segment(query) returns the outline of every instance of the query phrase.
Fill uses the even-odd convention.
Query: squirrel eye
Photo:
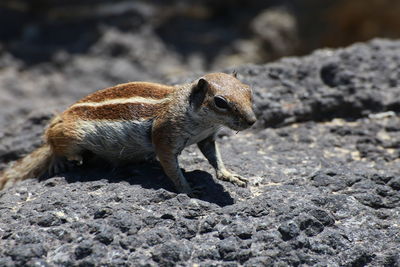
[[[220,96],[215,96],[214,99],[215,104],[218,108],[223,109],[228,109],[229,107],[229,105],[227,101],[224,97]]]

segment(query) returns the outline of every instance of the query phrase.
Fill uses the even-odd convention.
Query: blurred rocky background
[[[0,41],[2,53],[8,53],[28,65],[51,61],[57,62],[67,60],[71,55],[84,54],[127,58],[153,73],[164,75],[174,75],[194,71],[206,71],[246,63],[264,63],[284,56],[305,54],[320,47],[332,47],[345,46],[358,41],[365,41],[374,37],[384,37],[395,38],[400,36],[400,2],[396,0],[271,0],[264,1],[254,0],[198,0],[194,1],[176,0],[137,1],[119,0],[110,1],[104,0],[2,0],[0,4]]]

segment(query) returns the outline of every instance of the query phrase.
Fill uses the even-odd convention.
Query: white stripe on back
[[[167,98],[161,99],[156,99],[141,97],[131,97],[129,98],[122,98],[106,100],[99,102],[87,102],[77,103],[71,106],[72,107],[70,108],[83,106],[94,107],[105,105],[116,104],[126,104],[130,103],[135,104],[141,104],[139,103],[146,104],[159,104],[164,102],[168,100]]]

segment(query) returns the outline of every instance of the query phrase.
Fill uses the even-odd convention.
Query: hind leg
[[[61,117],[56,117],[51,123],[49,127],[46,132],[46,137],[47,141],[50,145],[53,153],[53,158],[49,168],[49,175],[53,175],[67,171],[71,166],[76,165],[83,165],[83,149],[79,146],[80,139],[78,135],[74,134],[74,132],[70,130],[72,127],[66,123],[64,123]]]
[[[53,156],[52,161],[49,167],[49,175],[53,175],[68,171],[75,166],[81,166],[83,163],[83,150],[76,146],[70,146],[66,147],[62,145],[55,144],[55,146],[52,146],[53,152]]]

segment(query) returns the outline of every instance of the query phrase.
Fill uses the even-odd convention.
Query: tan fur
[[[57,116],[52,119],[45,133],[45,139],[46,143],[50,145],[52,152],[54,156],[64,156],[68,158],[74,156],[78,152],[80,152],[80,148],[77,146],[77,142],[81,141],[82,139],[81,135],[76,131],[76,121],[72,120],[65,119],[61,116]]]
[[[177,157],[186,146],[196,143],[214,168],[218,179],[229,181],[240,186],[246,186],[247,180],[226,170],[213,137],[222,125],[238,131],[243,130],[251,126],[256,121],[252,106],[252,95],[250,87],[242,83],[234,76],[222,73],[211,73],[191,83],[175,86],[170,86],[153,83],[135,82],[119,85],[98,91],[84,98],[53,119],[45,133],[45,145],[15,164],[13,168],[6,171],[0,181],[0,185],[30,177],[35,177],[48,169],[50,174],[63,171],[65,161],[74,161],[82,165],[84,151],[89,151],[114,163],[143,161],[157,156],[166,174],[174,183],[179,192],[190,193],[194,192],[181,172]],[[223,99],[224,107],[218,107],[216,98]]]

